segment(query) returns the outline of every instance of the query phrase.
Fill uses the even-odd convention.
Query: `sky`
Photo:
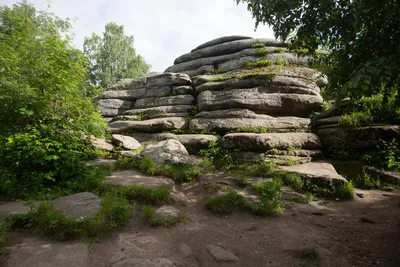
[[[176,58],[203,43],[219,37],[231,35],[244,35],[254,37],[274,38],[272,30],[266,26],[260,25],[256,32],[254,31],[255,21],[245,4],[236,5],[236,1],[232,0],[54,0],[50,1],[51,9],[47,8],[49,0],[28,0],[39,10],[46,10],[54,13],[58,16],[64,18],[68,17],[74,19],[73,24],[75,35],[74,44],[76,48],[83,49],[84,37],[89,37],[94,32],[100,35],[104,30],[104,26],[111,21],[124,26],[126,35],[134,35],[135,40],[134,46],[138,54],[144,58],[146,62],[152,65],[151,71],[163,72],[167,67],[171,66]],[[13,0],[1,0],[0,4],[11,6],[19,1]]]

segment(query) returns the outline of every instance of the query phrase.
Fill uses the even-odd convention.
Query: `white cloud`
[[[90,36],[94,32],[101,34],[106,23],[114,22],[120,25],[124,25],[126,34],[135,36],[135,46],[137,53],[143,56],[147,62],[152,65],[152,71],[164,71],[176,58],[203,43],[222,36],[233,35],[245,35],[255,37],[273,38],[272,30],[264,26],[260,26],[258,30],[254,33],[254,20],[244,4],[236,5],[235,0],[84,0],[52,0],[50,11],[61,17],[78,18],[73,24],[75,35],[75,47],[82,49],[84,37]],[[31,0],[30,2],[39,10],[47,9],[47,0]],[[3,0],[5,5],[11,5],[17,2],[16,0]]]

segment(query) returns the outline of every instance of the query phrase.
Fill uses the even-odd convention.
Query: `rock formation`
[[[237,149],[271,157],[271,149],[274,153],[273,158],[285,157],[302,158],[299,162],[309,162],[313,156],[320,155],[321,144],[317,136],[309,131],[310,114],[321,109],[323,102],[319,87],[327,82],[319,72],[308,67],[309,58],[287,51],[286,44],[268,39],[257,39],[241,36],[229,36],[216,39],[201,45],[176,59],[174,65],[166,69],[165,73],[155,74],[136,80],[126,80],[112,87],[100,96],[96,102],[105,117],[109,118],[109,127],[112,133],[129,135],[143,142],[153,140],[161,141],[171,139],[182,142],[189,152],[204,148],[211,142],[216,141],[216,137],[199,133],[214,132],[222,136],[221,145],[228,149]],[[184,136],[165,133],[177,130],[181,133],[191,133]]]

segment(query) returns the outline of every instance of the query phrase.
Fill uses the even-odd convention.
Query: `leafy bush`
[[[175,182],[182,183],[188,183],[193,182],[201,175],[201,171],[200,170],[197,166],[185,164],[164,164],[159,168],[158,173],[173,178]]]
[[[350,114],[346,114],[342,116],[339,122],[339,125],[343,127],[349,127],[347,128],[356,127],[360,127],[365,126],[369,124],[373,121],[373,117],[369,114],[364,112],[354,112]]]
[[[0,149],[0,195],[4,198],[29,198],[33,195],[48,192],[52,189],[64,187],[65,191],[72,190],[80,182],[88,183],[88,180],[93,180],[92,175],[95,175],[91,168],[83,166],[81,161],[94,158],[97,154],[95,150],[91,148],[76,134],[72,132],[66,132],[56,128],[51,128],[43,125],[39,128],[30,128],[26,133],[17,133],[1,140]],[[105,177],[101,173],[99,177]]]
[[[205,207],[211,211],[211,212],[219,214],[229,214],[236,210],[239,210],[245,207],[246,203],[244,197],[234,191],[232,191],[227,194],[222,196],[218,196],[210,199],[206,201]]]
[[[261,201],[262,201],[260,205],[252,207],[252,212],[260,216],[277,216],[284,212],[284,206],[282,202],[281,203],[282,194],[280,190],[281,184],[280,179],[274,179],[273,181],[260,184],[254,186],[255,191],[257,192],[260,197]]]
[[[378,146],[379,151],[378,155],[378,159],[380,163],[380,164],[383,168],[391,170],[398,171],[400,170],[400,146],[397,141],[398,140],[394,139],[391,141],[387,141],[381,140],[379,145]]]

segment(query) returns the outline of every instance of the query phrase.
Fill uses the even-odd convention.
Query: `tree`
[[[103,88],[106,88],[123,78],[136,78],[141,76],[149,71],[150,67],[140,55],[136,55],[136,51],[133,46],[134,40],[134,36],[126,36],[124,33],[124,27],[113,23],[108,23],[105,27],[105,31],[102,38],[95,33],[94,32],[90,38],[85,38],[84,43],[84,52],[90,62],[89,80],[94,85],[99,85]]]
[[[320,62],[327,66],[324,70],[331,80],[326,91],[340,99],[348,96],[355,99],[376,94],[383,94],[385,103],[392,96],[397,94],[397,103],[400,104],[400,5],[398,0],[377,1],[373,0],[241,0],[235,0],[238,4],[242,2],[247,3],[248,9],[256,20],[256,28],[260,23],[272,26],[276,37],[284,41],[288,40],[292,48],[305,48],[312,52],[321,47],[327,48],[330,53],[320,57]],[[292,39],[287,37],[293,35]]]
[[[44,125],[67,129],[77,129],[101,135],[104,126],[99,115],[90,101],[82,98],[79,89],[87,72],[87,61],[82,52],[71,46],[71,38],[69,37],[71,26],[68,20],[63,20],[50,13],[39,11],[25,1],[20,4],[13,5],[12,8],[6,6],[0,7],[0,99],[1,103],[0,118],[0,137],[13,133],[26,131],[28,127],[34,127],[38,125]]]

